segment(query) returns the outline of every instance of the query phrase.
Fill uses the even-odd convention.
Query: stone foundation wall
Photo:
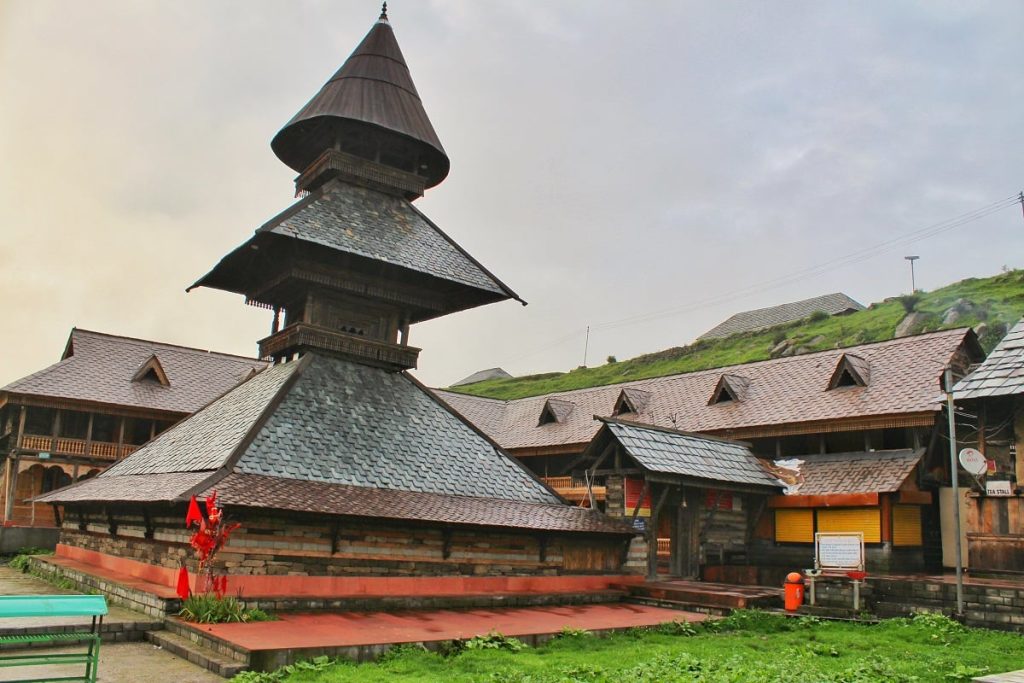
[[[869,577],[860,590],[863,608],[884,617],[903,616],[916,612],[938,612],[952,615],[956,609],[956,585],[946,581],[876,578]],[[968,582],[964,587],[964,620],[966,625],[1024,632],[1024,585],[1014,586],[1010,584],[979,585]],[[846,579],[819,579],[816,583],[816,602],[818,606],[849,609],[852,605],[852,582]]]
[[[235,515],[241,527],[235,531],[217,559],[230,575],[423,577],[428,576],[551,576],[574,574],[631,573],[624,563],[627,539],[605,535],[546,534],[496,530],[403,525],[372,520],[333,521],[326,519],[279,517],[264,515]],[[193,571],[197,568],[181,517],[150,518],[150,538],[142,514],[116,513],[113,528],[108,520],[85,518],[84,522],[75,514],[67,515],[62,526],[60,543],[176,570],[183,562]]]

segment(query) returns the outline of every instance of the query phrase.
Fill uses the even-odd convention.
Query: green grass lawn
[[[787,338],[802,352],[817,351],[891,339],[897,326],[906,314],[904,304],[897,297],[870,305],[868,309],[843,316],[831,317],[812,316],[804,320],[760,331],[740,334],[722,339],[698,341],[686,346],[673,348],[624,361],[570,371],[486,381],[450,389],[458,392],[506,400],[554,392],[605,385],[770,359],[772,347]],[[987,324],[989,332],[980,339],[986,351],[990,351],[1012,325],[1024,315],[1024,270],[1015,270],[988,278],[972,278],[929,292],[919,292],[914,308],[926,317],[914,332]],[[974,311],[953,324],[942,324],[942,313],[959,299],[965,299],[975,305]]]
[[[666,625],[657,630],[637,631],[600,638],[588,635],[568,635],[533,649],[468,649],[444,656],[409,647],[400,648],[376,664],[326,663],[294,666],[274,674],[242,674],[236,681],[267,681],[349,683],[389,682],[580,683],[665,683],[692,681],[752,683],[763,682],[835,682],[968,681],[975,676],[1024,668],[1024,635],[965,628],[943,617],[933,616],[889,620],[876,625],[787,618],[779,615],[756,612],[739,612],[710,626]]]

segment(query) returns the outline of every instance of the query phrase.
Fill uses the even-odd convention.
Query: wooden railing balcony
[[[134,445],[95,441],[89,442],[84,439],[79,439],[59,437],[55,439],[48,436],[22,435],[21,449],[39,452],[47,452],[53,455],[74,456],[87,457],[108,460],[115,460],[125,457],[140,447]]]
[[[586,485],[574,479],[570,476],[561,476],[557,477],[546,477],[542,479],[560,495],[573,502],[579,502],[589,498]],[[604,501],[606,494],[606,487],[593,485],[591,487],[595,501]]]
[[[671,551],[671,538],[657,538],[657,555],[662,556],[668,556]]]

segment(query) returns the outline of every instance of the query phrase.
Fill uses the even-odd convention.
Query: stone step
[[[612,603],[621,601],[629,594],[624,589],[605,589],[575,592],[466,593],[455,595],[409,595],[389,596],[322,598],[243,596],[242,601],[247,608],[259,608],[271,613],[290,612],[372,612],[398,610],[483,609],[491,608],[534,607]]]
[[[213,635],[203,628],[203,625],[189,623],[177,618],[167,618],[164,623],[165,629],[169,632],[193,643],[198,647],[213,651],[219,656],[225,659],[232,660],[244,666],[251,664],[251,652],[245,648]]]
[[[224,656],[179,634],[165,630],[149,632],[146,637],[152,643],[171,653],[208,670],[224,678],[230,678],[249,668],[246,664]]]
[[[781,593],[779,589],[696,582],[667,581],[663,582],[652,582],[630,586],[629,591],[632,599],[648,599],[720,609],[770,608],[781,605]]]
[[[710,616],[728,616],[733,610],[733,608],[674,600],[652,598],[640,596],[631,596],[624,601],[635,605],[636,604],[695,613],[706,614]]]

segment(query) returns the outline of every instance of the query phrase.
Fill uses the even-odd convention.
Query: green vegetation
[[[542,394],[618,383],[769,359],[780,343],[787,342],[793,352],[803,353],[893,339],[897,326],[910,311],[920,314],[912,333],[960,327],[986,325],[980,339],[987,352],[1024,313],[1024,270],[1014,270],[989,278],[972,278],[932,291],[887,299],[863,311],[836,317],[813,314],[803,321],[721,339],[696,341],[692,344],[593,368],[578,368],[566,373],[554,373],[484,381],[451,389],[458,392],[506,400]],[[943,314],[961,300],[968,302],[957,321],[944,324]]]
[[[1018,634],[966,628],[944,616],[920,615],[911,619],[895,619],[872,625],[801,618],[751,611],[739,611],[727,618],[696,627],[682,622],[600,638],[572,630],[538,648],[453,648],[445,656],[414,646],[400,646],[376,663],[359,665],[322,658],[267,674],[245,673],[233,679],[236,683],[371,683],[375,682],[598,683],[640,682],[655,683],[755,681],[763,683],[807,681],[841,683],[968,681],[975,676],[1018,669],[1024,659],[1024,637]]]
[[[248,609],[234,597],[220,597],[212,593],[190,595],[184,602],[179,614],[185,620],[198,623],[219,623],[242,622],[273,621],[276,617],[260,609]]]
[[[73,591],[78,591],[79,587],[75,582],[57,573],[45,571],[33,566],[31,561],[33,556],[54,554],[52,550],[37,548],[23,548],[18,550],[16,555],[7,562],[8,566],[21,572],[29,574],[62,590]],[[94,594],[92,590],[86,592]]]

